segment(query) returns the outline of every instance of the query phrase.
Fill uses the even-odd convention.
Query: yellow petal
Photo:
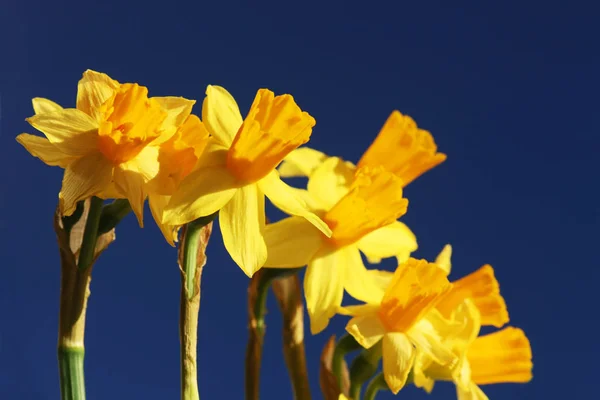
[[[331,235],[331,230],[321,218],[309,210],[307,205],[294,189],[283,182],[276,171],[273,171],[257,183],[261,189],[273,204],[280,209],[288,214],[302,217],[307,220],[328,237]]]
[[[308,147],[301,147],[290,152],[279,166],[278,170],[281,176],[285,178],[298,177],[309,177],[315,169],[319,167],[328,157],[326,154]]]
[[[532,353],[529,341],[521,329],[508,327],[499,331],[479,337],[474,341],[468,351],[467,357],[471,366],[472,381],[478,384],[509,383],[524,383],[532,380]]]
[[[341,315],[354,316],[365,316],[369,315],[376,314],[379,309],[379,304],[363,304],[361,305],[354,305],[339,307],[337,313]]]
[[[370,278],[374,280],[375,284],[376,284],[385,291],[391,283],[393,276],[394,278],[394,273],[389,271],[383,270],[371,269],[367,271]]]
[[[340,260],[336,252],[327,247],[323,247],[316,255],[308,266],[304,280],[304,288],[308,312],[310,317],[311,333],[316,335],[327,327],[330,318],[334,316],[341,303],[343,295],[343,271],[344,265],[340,264]]]
[[[407,116],[403,116],[399,111],[394,111],[388,119],[375,140],[362,157],[358,164],[359,167],[368,166],[374,167],[382,166],[395,174],[407,185],[420,175],[447,159],[445,154],[437,153],[437,147],[430,133],[418,128],[414,120]]]
[[[324,243],[324,235],[304,218],[298,217],[290,217],[266,226],[264,236],[267,247],[268,255],[265,266],[278,268],[299,267],[307,265],[319,249]]]
[[[100,193],[111,184],[113,169],[112,165],[99,153],[93,153],[89,155],[78,159],[73,162],[66,168],[62,183],[62,188],[59,194],[59,206],[60,210],[63,215],[70,215],[75,211],[77,202],[88,198]]]
[[[385,291],[382,287],[376,284],[370,277],[366,268],[363,263],[359,250],[356,246],[348,246],[338,250],[338,255],[344,266],[344,288],[354,298],[363,302],[373,304],[379,304],[384,295]]]
[[[397,268],[384,296],[379,313],[381,319],[390,331],[405,332],[435,306],[438,301],[450,290],[451,286],[444,272],[434,264],[428,263],[424,260],[411,259]]]
[[[23,145],[30,154],[40,159],[49,166],[58,166],[65,168],[77,158],[63,153],[54,145],[45,138],[24,133],[17,136],[16,140],[22,145]]]
[[[355,174],[355,168],[350,162],[346,162],[337,157],[328,158],[313,171],[309,178],[307,189],[313,198],[315,198],[321,204],[323,209],[329,210],[343,197],[347,194]]]
[[[416,251],[418,247],[416,237],[408,227],[402,222],[396,221],[390,224],[375,230],[362,237],[357,243],[360,249],[367,257],[369,263],[378,263],[384,258],[396,256],[400,262],[406,261],[412,252]]]
[[[453,309],[465,299],[471,299],[481,314],[481,321],[482,325],[489,325],[501,327],[509,321],[509,317],[505,301],[500,293],[499,284],[495,276],[493,268],[489,265],[485,265],[478,270],[454,282],[452,289],[440,302],[437,307],[445,317],[449,316]]]
[[[250,277],[263,266],[267,258],[267,250],[263,235],[265,228],[264,194],[259,189],[257,185],[246,185],[237,190],[229,202],[223,206],[219,214],[219,219],[222,236],[226,248],[232,258],[245,273]]]
[[[231,146],[232,142],[243,122],[238,106],[234,98],[222,87],[209,85],[206,90],[206,97],[204,100],[202,110],[202,119],[212,136],[224,146],[228,148]]]
[[[181,183],[178,189],[173,195],[163,215],[163,223],[174,225],[182,225],[203,216],[208,216],[222,208],[233,196],[240,185],[224,165],[225,152],[215,151],[207,156],[211,165],[197,170],[189,174]]]
[[[387,333],[383,338],[383,371],[385,380],[392,392],[396,394],[404,387],[406,380],[414,362],[415,356],[415,351],[413,346],[405,335],[401,333]]]
[[[471,383],[470,387],[466,390],[458,386],[457,387],[457,400],[489,400],[488,396],[481,390],[481,388],[474,383]]]
[[[436,362],[440,364],[451,368],[457,364],[458,360],[451,348],[443,344],[440,334],[429,320],[425,319],[421,319],[415,323],[415,325],[408,330],[406,334],[415,347],[429,356]]]
[[[331,240],[337,246],[349,245],[356,242],[369,233],[375,230],[392,223],[406,212],[409,201],[402,197],[402,181],[393,174],[380,167],[373,169],[366,167],[358,170],[347,194],[342,197],[322,218],[333,230]]]
[[[160,129],[166,132],[153,142],[153,144],[159,144],[167,140],[175,133],[176,129],[182,125],[190,114],[192,110],[193,106],[196,102],[195,100],[190,100],[180,97],[169,96],[169,97],[152,97],[160,105],[163,110],[167,112],[167,116],[162,123]]]
[[[48,113],[59,111],[63,109],[60,105],[48,99],[42,98],[33,98],[32,103],[35,114],[39,114]]]
[[[90,117],[84,113],[76,109],[64,109],[55,112],[36,115],[27,119],[32,126],[44,133],[48,140],[64,153],[71,156],[81,156],[89,153],[97,148],[97,131],[98,127],[95,121]]]
[[[442,250],[436,258],[434,262],[437,265],[445,271],[448,276],[451,271],[451,262],[452,248],[450,244],[446,244]]]
[[[96,121],[100,121],[101,117],[100,107],[112,96],[115,91],[119,89],[119,83],[105,74],[90,70],[86,70],[78,84],[77,103],[77,109],[92,117]]]
[[[165,208],[170,200],[170,196],[166,196],[153,194],[150,194],[148,198],[151,212],[156,223],[166,240],[171,246],[175,246],[175,242],[177,241],[178,237],[177,233],[178,233],[179,226],[169,225],[162,223],[162,216]]]
[[[364,316],[358,316],[351,319],[346,326],[347,332],[352,335],[361,346],[367,349],[378,343],[386,333],[385,327],[382,324],[376,314],[371,314]]]

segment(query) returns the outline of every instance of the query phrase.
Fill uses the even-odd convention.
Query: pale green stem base
[[[58,350],[58,355],[60,374],[61,395],[63,400],[86,400],[84,372],[84,348],[62,348],[61,346]]]

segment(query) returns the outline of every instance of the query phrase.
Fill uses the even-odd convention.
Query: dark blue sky
[[[454,278],[489,263],[495,267],[513,324],[526,330],[534,351],[534,381],[527,385],[504,385],[484,388],[492,399],[583,398],[596,389],[599,347],[596,331],[599,227],[598,179],[600,59],[598,9],[592,2],[474,2],[462,8],[425,2],[279,2],[257,5],[223,2],[3,1],[0,17],[0,228],[1,232],[0,325],[0,399],[59,399],[55,357],[60,263],[51,221],[63,172],[35,160],[13,139],[21,132],[35,133],[23,119],[32,115],[31,97],[48,97],[65,106],[74,106],[77,81],[86,68],[105,72],[122,82],[133,81],[149,86],[151,95],[178,95],[201,100],[206,84],[224,85],[238,100],[244,114],[260,86],[295,95],[297,102],[317,119],[311,146],[356,162],[394,108],[412,116],[421,127],[431,131],[448,160],[410,185],[405,192],[411,203],[404,220],[418,236],[420,248],[415,256],[432,259],[446,242],[454,245]],[[147,227],[141,231],[132,215],[118,228],[117,241],[101,258],[94,270],[86,336],[86,373],[89,399],[176,399],[179,392],[178,314],[179,278],[175,250],[166,244],[146,211]],[[217,229],[213,237],[203,280],[199,350],[200,388],[202,399],[241,399],[243,395],[243,363],[246,340],[246,277],[227,256]],[[280,348],[280,316],[271,298],[262,388],[264,400],[292,398]],[[342,332],[346,319],[339,316],[324,334],[306,338],[314,398],[318,400],[318,356],[329,335]],[[452,385],[438,386],[431,397],[412,388],[400,393],[400,399],[454,398]]]

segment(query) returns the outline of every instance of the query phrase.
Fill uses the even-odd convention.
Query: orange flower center
[[[148,144],[160,135],[159,128],[165,118],[166,114],[155,100],[148,98],[148,88],[134,84],[122,84],[119,88],[101,107],[102,119],[99,126],[99,133],[98,145],[100,150],[106,158],[110,160],[116,165],[132,159]]]
[[[402,198],[402,182],[393,174],[380,167],[376,168],[365,167],[358,170],[347,194],[338,201],[325,215],[323,219],[333,231],[332,236],[329,240],[335,245],[339,247],[354,243],[367,234],[377,229],[390,224],[407,212],[408,200]]]
[[[250,183],[255,182],[266,176],[292,151],[309,140],[315,122],[314,118],[299,108],[290,95],[274,96],[273,92],[265,89],[259,89],[248,115],[239,129],[228,152],[227,161],[227,167],[239,180]]]

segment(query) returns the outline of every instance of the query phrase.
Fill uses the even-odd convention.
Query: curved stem
[[[371,380],[366,389],[364,399],[362,400],[374,400],[377,393],[382,390],[389,390],[388,386],[385,380],[383,373],[379,373]]]
[[[198,317],[200,305],[200,284],[202,271],[206,260],[205,252],[212,229],[212,222],[216,215],[216,213],[187,224],[184,228],[182,243],[179,249],[179,258],[181,274],[180,319],[181,384],[181,399],[186,400],[199,400],[199,395],[197,377],[197,343]]]
[[[85,269],[91,266],[94,258],[97,238],[98,238],[98,228],[102,210],[103,200],[97,197],[92,197],[90,200],[90,205],[84,231],[79,255],[78,264],[78,269]]]
[[[102,208],[98,230],[98,234],[100,235],[107,232],[116,227],[119,222],[127,215],[132,211],[131,205],[127,199],[116,199],[111,204],[103,206]]]
[[[342,371],[344,359],[345,355],[350,352],[361,349],[362,347],[354,338],[351,334],[346,334],[337,342],[332,358],[332,372],[336,379],[338,387],[342,388]]]
[[[260,372],[261,365],[263,344],[266,327],[264,319],[268,289],[274,279],[291,275],[299,271],[299,268],[280,269],[270,268],[261,268],[251,279],[248,291],[249,336],[246,350],[245,367],[245,395],[247,400],[259,400],[259,394]]]
[[[382,345],[380,340],[379,342],[369,349],[363,351],[353,362],[350,369],[350,377],[351,381],[350,388],[350,398],[354,400],[359,400],[362,386],[365,381],[366,381],[376,373],[379,367],[379,362],[382,356]]]

